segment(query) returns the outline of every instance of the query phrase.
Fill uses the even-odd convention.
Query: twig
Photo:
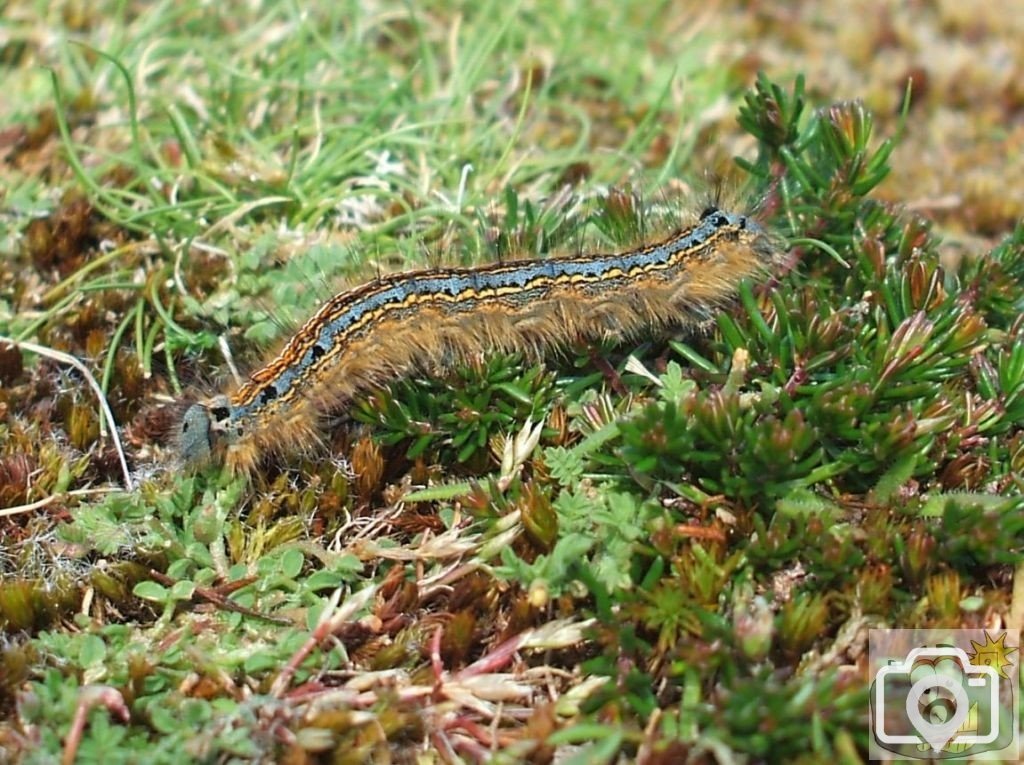
[[[305,643],[294,653],[273,683],[270,690],[270,697],[279,698],[284,694],[302,663],[320,643],[351,619],[357,611],[364,607],[376,593],[377,585],[371,585],[349,596],[344,604],[339,605],[343,590],[339,588],[335,591],[325,607],[318,623]]]
[[[95,488],[91,489],[82,489],[54,494],[35,502],[0,509],[0,517],[5,517],[33,511],[44,507],[58,500],[69,497],[109,493],[117,490],[106,488]]]
[[[96,394],[102,414],[106,421],[123,473],[126,490],[130,492],[135,488],[129,471],[115,420],[102,390],[89,370],[78,358],[66,353],[25,341],[17,341],[0,335],[0,342],[5,342],[33,353],[73,367],[81,373]]]
[[[588,348],[588,353],[591,363],[595,365],[602,374],[606,381],[616,394],[623,397],[628,396],[629,392],[617,371],[603,356],[599,355],[598,350],[592,346]]]
[[[217,589],[196,585],[193,591],[193,600],[200,598],[209,602],[223,610],[234,612],[280,625],[289,626],[293,624],[290,619],[269,615],[241,605],[232,601]],[[150,578],[167,587],[171,587],[177,583],[176,579],[151,568],[149,574]],[[230,583],[224,587],[228,594],[255,581],[256,577],[246,577],[245,579]]]
[[[440,655],[443,632],[443,627],[439,624],[433,634],[430,643],[430,657],[432,669],[434,676],[435,690],[439,690],[444,682],[444,671],[443,662]]]
[[[55,494],[35,502],[6,508],[0,510],[0,518],[6,517],[28,512],[42,508],[56,501],[61,495]]]
[[[80,689],[74,717],[65,742],[61,765],[73,765],[80,745],[88,714],[92,708],[102,705],[111,713],[117,716],[124,724],[130,720],[130,714],[123,697],[119,691],[112,687],[103,685],[85,685]]]

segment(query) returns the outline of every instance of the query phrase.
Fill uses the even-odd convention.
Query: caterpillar
[[[177,450],[186,464],[219,458],[235,473],[251,473],[265,457],[304,451],[319,441],[324,418],[339,413],[356,395],[418,370],[451,364],[480,353],[518,350],[535,357],[559,345],[608,337],[627,339],[646,331],[660,331],[704,322],[734,295],[740,280],[766,274],[778,251],[764,228],[750,217],[711,207],[706,208],[695,223],[665,240],[617,253],[506,262],[468,268],[446,268],[388,275],[330,298],[271,359],[233,393],[185,405],[176,429]]]

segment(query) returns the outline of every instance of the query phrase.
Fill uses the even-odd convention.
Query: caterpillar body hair
[[[778,254],[771,237],[752,218],[708,207],[697,222],[665,240],[618,253],[497,263],[473,268],[452,268],[392,274],[332,297],[307,321],[271,360],[233,393],[186,406],[176,433],[179,455],[188,463],[219,457],[234,472],[250,473],[266,457],[303,451],[320,441],[321,424],[360,394],[414,371],[448,364],[487,352],[520,351],[532,356],[575,341],[631,337],[704,322],[734,296],[741,279],[763,277]]]

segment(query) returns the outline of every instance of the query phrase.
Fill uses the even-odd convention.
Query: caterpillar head
[[[229,423],[231,410],[227,397],[219,396],[204,403],[196,402],[189,404],[184,410],[174,435],[178,453],[182,461],[187,464],[201,464],[209,461],[224,448],[227,435],[231,432]]]

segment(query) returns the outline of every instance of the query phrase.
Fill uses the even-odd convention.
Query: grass
[[[81,376],[44,358],[0,348],[0,504],[25,511],[0,516],[1,756],[39,763],[77,754],[76,762],[178,762],[551,761],[865,761],[867,752],[867,675],[857,663],[868,626],[957,627],[1017,619],[1010,585],[1022,555],[1024,439],[1024,228],[1008,229],[997,247],[948,262],[941,236],[923,219],[875,196],[890,170],[901,122],[879,136],[875,115],[856,102],[811,108],[801,79],[755,82],[725,47],[731,15],[623,3],[585,14],[570,3],[386,6],[353,3],[307,12],[286,4],[238,5],[217,13],[187,4],[67,6],[58,20],[47,4],[15,3],[6,8],[0,60],[11,76],[4,125],[1,334],[76,355],[93,371],[121,424],[140,488],[118,492],[119,469]],[[180,476],[158,436],[167,425],[166,399],[227,384],[232,361],[246,370],[335,287],[391,270],[619,245],[670,222],[708,167],[764,199],[760,212],[787,247],[787,262],[765,288],[750,284],[706,332],[627,347],[575,348],[538,366],[508,355],[429,379],[403,380],[356,403],[327,455],[270,466],[247,485],[211,469]],[[613,367],[626,393],[608,386],[600,364]]]

